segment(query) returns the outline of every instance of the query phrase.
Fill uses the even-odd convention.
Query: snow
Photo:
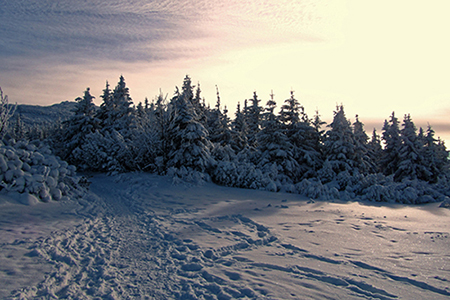
[[[144,173],[129,173],[112,176],[92,175],[89,191],[82,197],[44,203],[37,201],[33,207],[21,204],[17,193],[0,193],[0,298],[5,299],[214,299],[399,299],[447,299],[450,294],[450,233],[448,229],[450,210],[439,207],[439,203],[411,206],[399,204],[366,202],[316,201],[294,194],[230,188],[207,183],[199,186],[179,181],[175,186],[170,178]]]

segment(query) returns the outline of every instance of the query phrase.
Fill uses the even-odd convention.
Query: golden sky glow
[[[450,140],[450,122],[447,117],[450,107],[450,45],[448,41],[450,1],[383,0],[311,1],[264,0],[194,1],[183,0],[171,1],[94,1],[86,8],[76,1],[60,1],[60,7],[55,8],[52,1],[41,1],[38,13],[29,14],[27,10],[29,0],[22,0],[5,9],[7,29],[0,30],[3,53],[0,49],[0,63],[4,68],[0,74],[0,85],[12,101],[30,104],[47,104],[76,99],[88,85],[100,104],[99,97],[107,79],[113,86],[123,73],[135,103],[152,98],[161,90],[170,96],[187,73],[202,85],[203,95],[212,106],[215,102],[215,84],[220,88],[222,104],[227,105],[232,118],[238,101],[242,102],[256,90],[264,106],[272,89],[279,107],[292,90],[311,116],[317,108],[325,120],[331,120],[335,105],[343,103],[348,117],[352,120],[357,113],[370,133],[375,123],[379,128],[394,110],[400,119],[409,112],[417,126],[426,126],[428,121],[442,138]],[[64,22],[58,21],[62,14]],[[76,15],[71,23],[71,14]]]

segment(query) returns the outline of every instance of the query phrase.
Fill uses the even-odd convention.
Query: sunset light
[[[317,109],[329,121],[336,104],[344,104],[350,119],[356,114],[370,127],[380,127],[393,110],[400,116],[410,113],[418,125],[434,124],[440,137],[450,138],[446,115],[450,110],[450,91],[448,87],[450,63],[450,45],[446,38],[450,22],[446,15],[450,8],[447,1],[274,1],[180,1],[93,2],[88,4],[75,1],[41,2],[32,6],[23,1],[6,4],[2,17],[4,26],[0,32],[1,39],[0,60],[3,70],[0,74],[0,84],[11,100],[21,103],[46,105],[77,98],[88,85],[97,97],[96,103],[106,80],[113,82],[122,74],[127,80],[135,105],[146,98],[153,99],[161,90],[170,96],[186,74],[201,84],[206,103],[215,104],[215,85],[219,87],[223,103],[233,113],[237,103],[250,98],[255,90],[265,104],[272,89],[279,104],[287,98],[292,88],[310,115]]]

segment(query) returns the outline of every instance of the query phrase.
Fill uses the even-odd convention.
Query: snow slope
[[[77,103],[74,101],[65,101],[60,103],[54,104],[50,106],[28,105],[22,104],[18,104],[13,116],[12,117],[12,123],[16,120],[19,114],[23,123],[28,126],[38,125],[40,126],[46,123],[53,124],[59,120],[62,121],[69,119],[73,114],[76,108]]]
[[[0,195],[0,298],[13,299],[233,299],[447,299],[450,295],[450,211],[435,204],[416,206],[395,205],[383,206],[372,203],[340,202],[315,202],[298,195],[229,188],[208,184],[201,186],[173,185],[168,178],[149,174],[133,173],[114,176],[96,175],[91,178],[90,191],[83,199],[44,203],[26,206],[5,195]]]

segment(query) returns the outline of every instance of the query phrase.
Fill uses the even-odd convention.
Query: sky
[[[377,1],[355,0],[340,1],[234,0],[89,0],[36,1],[32,0],[0,0],[0,86],[11,102],[22,104],[50,105],[82,96],[88,86],[100,105],[100,96],[107,80],[114,87],[120,76],[124,76],[134,102],[154,99],[160,90],[170,98],[188,74],[195,84],[200,83],[203,98],[214,107],[216,100],[216,84],[219,88],[222,106],[228,106],[229,114],[233,118],[237,103],[251,98],[255,90],[264,106],[273,90],[279,108],[292,91],[311,117],[317,109],[324,120],[330,122],[337,104],[343,104],[348,118],[353,122],[357,113],[368,134],[375,126],[379,129],[392,112],[402,121],[404,114],[410,114],[417,127],[431,125],[439,136],[450,143],[450,122],[447,116],[450,112],[450,43],[448,39],[450,2],[445,0],[422,1],[416,0]]]

